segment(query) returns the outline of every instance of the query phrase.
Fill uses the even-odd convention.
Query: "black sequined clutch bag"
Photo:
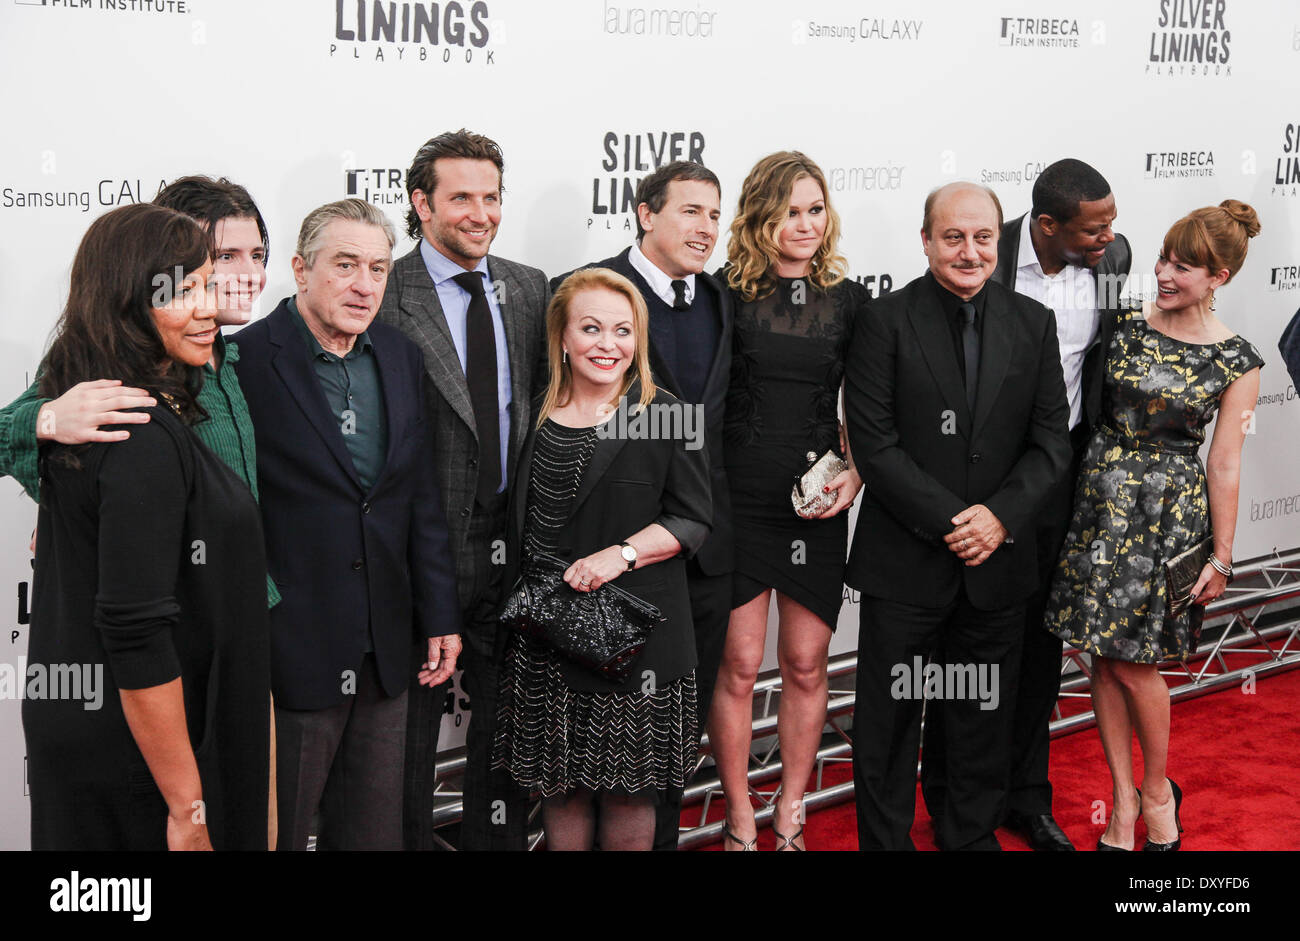
[[[535,553],[527,560],[500,613],[499,620],[511,628],[544,641],[566,658],[611,681],[620,682],[626,680],[655,627],[664,617],[657,607],[609,582],[590,592],[576,591],[561,578],[570,564],[550,554]]]
[[[1166,622],[1171,622],[1190,609],[1189,618],[1189,654],[1194,654],[1199,645],[1205,606],[1193,603],[1191,592],[1213,553],[1213,537],[1210,536],[1171,559],[1165,561],[1163,565],[1166,582]]]

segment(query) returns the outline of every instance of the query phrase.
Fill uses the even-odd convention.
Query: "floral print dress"
[[[1189,654],[1190,613],[1166,623],[1166,590],[1162,564],[1210,535],[1210,519],[1205,470],[1197,453],[1227,385],[1264,362],[1255,346],[1238,336],[1212,344],[1194,344],[1174,339],[1148,325],[1141,311],[1128,311],[1118,325],[1108,352],[1103,393],[1104,424],[1095,429],[1084,456],[1075,492],[1074,513],[1050,591],[1045,628],[1080,650],[1118,660],[1150,664],[1168,660],[1185,661]]]

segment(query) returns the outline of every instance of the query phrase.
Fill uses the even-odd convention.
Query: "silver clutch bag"
[[[824,489],[831,480],[848,468],[847,462],[833,451],[829,450],[819,458],[815,452],[807,452],[809,468],[796,482],[792,489],[791,498],[795,513],[802,518],[809,519],[817,518],[833,505],[838,495],[838,489],[824,493]]]

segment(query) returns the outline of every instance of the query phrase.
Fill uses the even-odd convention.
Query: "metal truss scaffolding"
[[[1171,685],[1173,703],[1232,686],[1246,687],[1260,676],[1300,666],[1300,559],[1300,548],[1240,564],[1225,595],[1207,608],[1200,652],[1190,661],[1161,671]],[[853,780],[823,786],[823,774],[830,763],[851,761],[851,720],[854,704],[853,680],[857,663],[856,654],[833,657],[828,666],[830,686],[826,732],[816,758],[814,789],[805,795],[805,809],[811,810],[853,800]],[[760,827],[770,823],[782,769],[776,738],[777,708],[782,688],[779,675],[762,678],[755,686],[755,714],[749,786],[759,806],[755,814]],[[1055,737],[1095,726],[1095,714],[1083,701],[1089,699],[1090,665],[1087,656],[1067,647],[1062,658],[1062,686],[1050,733]],[[683,805],[698,822],[682,831],[679,845],[685,850],[721,840],[721,821],[707,822],[711,803],[721,795],[706,736],[697,774],[684,795]],[[437,764],[435,831],[458,825],[461,813],[460,779],[464,768],[464,753],[452,755]],[[542,837],[534,805],[530,849],[540,845]]]

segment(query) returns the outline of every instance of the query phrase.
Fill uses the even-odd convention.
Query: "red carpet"
[[[1186,850],[1300,850],[1300,669],[1258,679],[1253,695],[1235,687],[1172,705],[1169,773],[1184,790],[1182,847]],[[1092,850],[1104,828],[1111,795],[1110,778],[1095,727],[1056,739],[1052,742],[1051,761],[1055,817],[1077,848]],[[808,850],[857,850],[856,819],[852,801],[811,813],[804,831]],[[918,790],[912,839],[919,850],[935,850],[931,826]],[[824,786],[851,778],[849,763],[829,765],[823,779]],[[1002,829],[997,834],[1005,850],[1029,850],[1025,841]],[[770,827],[759,830],[759,850],[775,849]],[[716,799],[708,819],[722,819],[723,803]],[[683,823],[697,823],[699,809],[683,814]],[[1139,822],[1135,836],[1139,848],[1145,837],[1145,827]],[[1140,785],[1140,754],[1134,742],[1136,773]],[[705,849],[719,851],[720,843]]]

